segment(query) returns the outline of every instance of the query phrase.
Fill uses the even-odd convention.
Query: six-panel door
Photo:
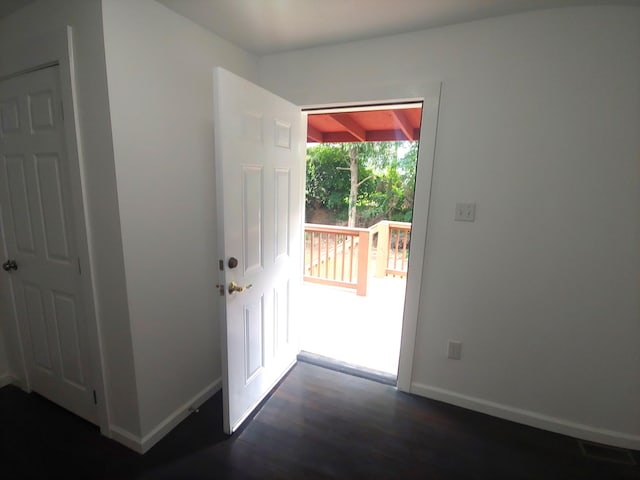
[[[219,227],[223,234],[221,238],[225,288],[223,333],[223,388],[225,431],[233,432],[296,361],[297,349],[294,308],[296,288],[301,279],[301,251],[304,156],[304,127],[300,108],[253,84],[222,69],[216,71],[215,106],[216,175],[218,187]],[[245,290],[229,293],[229,282],[235,282]],[[238,267],[228,268],[229,257],[239,258]]]
[[[2,230],[10,259],[15,260],[18,270],[2,273],[4,288],[11,288],[13,301],[23,345],[29,382],[32,389],[73,412],[95,423],[97,416],[90,384],[87,335],[80,292],[79,266],[74,235],[74,221],[71,203],[69,174],[65,147],[58,67],[53,66],[0,81],[0,199],[2,203]]]

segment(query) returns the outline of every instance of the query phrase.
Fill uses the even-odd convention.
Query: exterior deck
[[[302,303],[305,307],[300,342],[300,346],[302,350],[382,372],[397,375],[399,353],[406,282],[405,278],[388,276],[381,278],[369,277],[367,296],[358,296],[352,289],[304,282],[302,289]]]

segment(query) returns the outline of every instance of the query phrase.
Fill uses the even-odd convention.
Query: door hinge
[[[93,390],[93,398],[94,404],[98,405],[97,404],[97,395],[95,390]]]
[[[80,275],[82,274],[80,258],[78,256],[77,260],[78,274]]]

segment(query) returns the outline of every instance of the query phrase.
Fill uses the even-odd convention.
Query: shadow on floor
[[[640,479],[640,467],[587,458],[575,439],[528,427],[438,402],[402,393],[390,386],[299,362],[244,428],[230,438],[222,433],[221,394],[217,394],[178,426],[143,457],[100,435],[97,428],[35,394],[27,394],[12,386],[0,389],[0,462],[3,478],[170,479],[317,479],[331,478],[354,479],[575,479]]]

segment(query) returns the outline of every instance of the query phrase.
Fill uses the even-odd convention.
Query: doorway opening
[[[422,112],[422,102],[411,102],[308,110],[305,208],[304,253],[303,317],[300,340],[301,359],[395,384],[397,378],[410,250],[415,184]]]

